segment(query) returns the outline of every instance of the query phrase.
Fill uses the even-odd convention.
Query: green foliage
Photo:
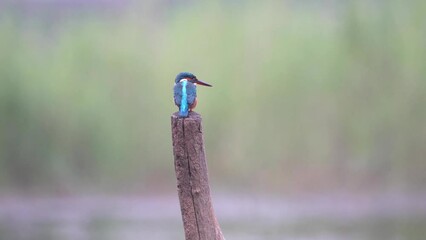
[[[424,182],[426,129],[426,70],[424,66],[426,59],[424,5],[421,1],[372,3],[365,1],[336,4],[333,9],[306,2],[306,6],[265,1],[236,5],[228,3],[195,3],[184,7],[147,4],[132,6],[120,13],[65,14],[54,21],[48,17],[36,15],[1,14],[0,22],[0,187],[25,189],[42,188],[49,190],[79,190],[93,187],[113,190],[125,185],[130,189],[146,188],[174,180],[170,135],[170,114],[177,109],[172,104],[172,86],[175,75],[181,71],[192,71],[201,79],[214,85],[211,89],[199,87],[199,104],[196,110],[203,115],[207,153],[211,174],[218,184],[233,183],[240,186],[269,187],[282,190],[301,189],[384,187],[394,188],[419,186]]]

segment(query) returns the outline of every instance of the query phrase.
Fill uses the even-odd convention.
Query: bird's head
[[[178,83],[183,80],[186,80],[192,83],[201,85],[211,87],[213,86],[209,84],[199,80],[197,78],[194,74],[187,72],[182,72],[178,74],[175,79],[175,83]]]

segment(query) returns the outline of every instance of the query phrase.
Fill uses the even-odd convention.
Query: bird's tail
[[[188,109],[188,105],[186,104],[181,104],[179,111],[179,116],[182,117],[188,117],[189,112]]]

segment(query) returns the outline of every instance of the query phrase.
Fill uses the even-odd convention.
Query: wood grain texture
[[[203,135],[201,121],[201,117],[198,113],[190,112],[188,118],[179,118],[177,112],[171,116],[174,161],[177,180],[177,187],[181,210],[186,240],[224,240],[220,227],[215,216],[212,204],[208,177],[208,173],[203,140]]]

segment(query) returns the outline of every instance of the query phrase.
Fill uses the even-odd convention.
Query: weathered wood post
[[[171,117],[173,146],[174,162],[177,181],[177,187],[186,240],[224,240],[224,238],[214,212],[211,199],[207,167],[204,148],[201,117],[198,113],[191,112],[187,118],[179,118],[178,113],[174,113]]]

